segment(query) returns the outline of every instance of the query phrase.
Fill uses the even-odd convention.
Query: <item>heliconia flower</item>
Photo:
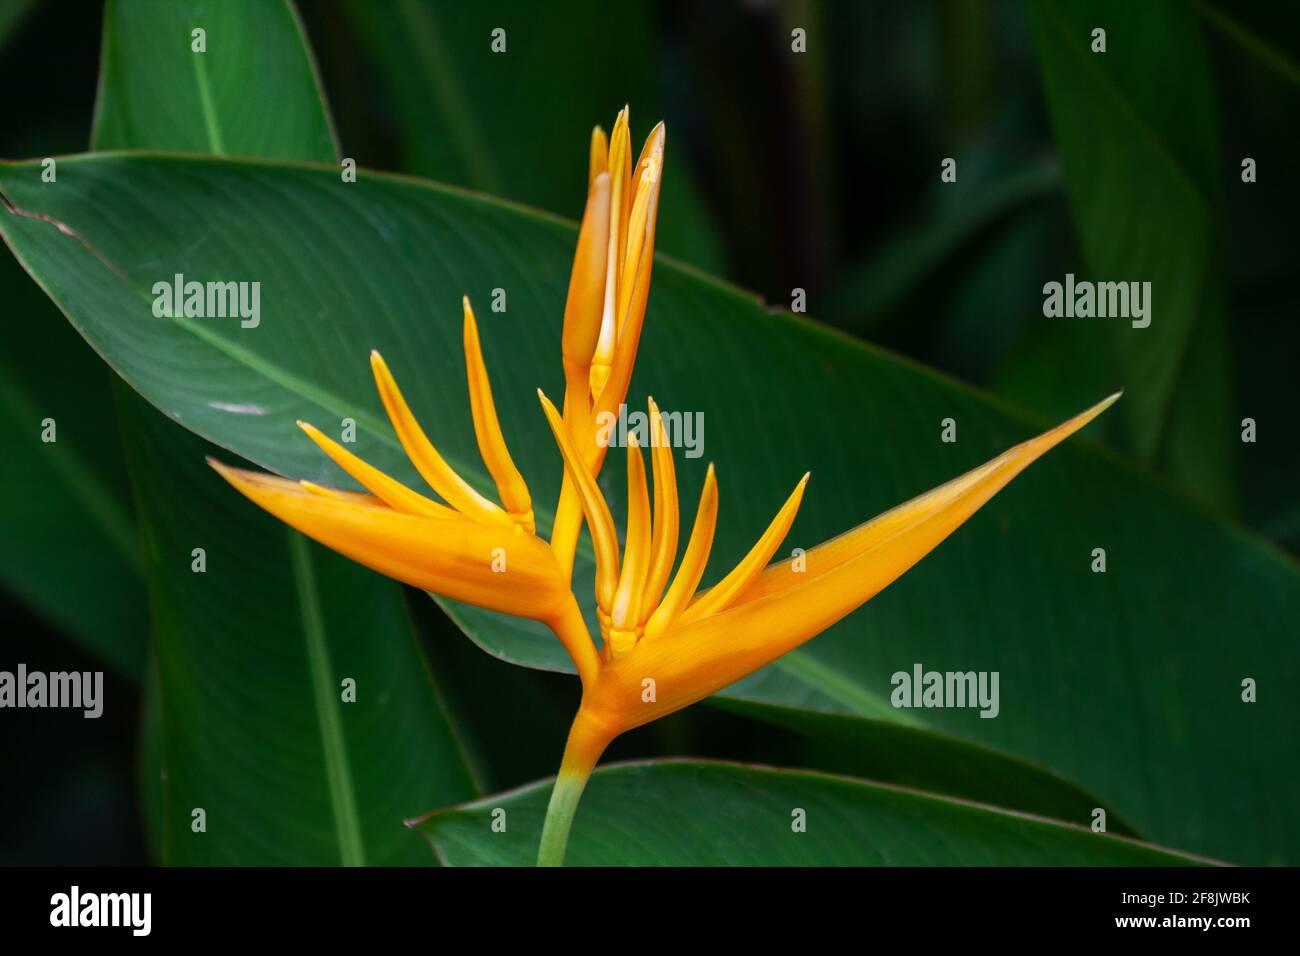
[[[418,424],[382,357],[373,351],[370,362],[385,410],[411,463],[442,501],[437,501],[383,473],[305,422],[301,429],[367,492],[344,491],[211,463],[239,492],[302,533],[385,575],[436,594],[544,623],[556,634],[575,664],[583,691],[544,824],[538,863],[561,863],[571,821],[588,776],[609,743],[619,734],[681,709],[760,669],[846,616],[913,566],[1034,460],[1107,409],[1119,393],[981,466],[804,553],[800,566],[772,560],[792,526],[810,476],[804,474],[748,553],[711,588],[699,589],[712,547],[718,507],[718,483],[710,465],[680,564],[680,516],[673,456],[659,409],[649,400],[651,480],[647,482],[642,450],[634,438],[627,447],[628,515],[621,549],[613,516],[595,480],[608,451],[600,425],[627,397],[649,293],[664,145],[664,126],[654,127],[633,167],[625,107],[608,139],[598,127],[591,138],[587,197],[568,291],[561,346],[566,387],[562,412],[538,392],[561,454],[565,474],[549,543],[537,534],[531,495],[502,438],[471,304],[463,299],[465,356],[473,422],[482,459],[497,488],[499,503],[482,495],[448,465]],[[594,583],[600,650],[588,629],[571,584],[576,541],[585,518],[597,556]]]
[[[370,493],[357,494],[211,463],[241,493],[303,533],[379,572],[440,595],[543,622],[559,637],[584,680],[593,679],[599,661],[569,584],[583,510],[566,470],[549,544],[537,535],[529,490],[509,454],[499,426],[472,308],[464,299],[464,344],[472,412],[480,453],[497,486],[501,505],[486,499],[448,465],[422,431],[379,353],[372,353],[371,363],[383,405],[412,464],[443,502],[432,500],[376,469],[309,424],[298,424],[321,449]],[[608,141],[599,126],[593,130],[589,151],[588,197],[579,234],[564,317],[562,344],[568,426],[591,474],[598,473],[607,449],[597,439],[599,414],[616,411],[625,398],[633,370],[648,297],[665,138],[662,122],[652,130],[634,167],[630,153],[629,110],[620,111]]]
[[[689,541],[671,586],[666,583],[674,562],[678,531],[678,504],[671,449],[654,400],[649,403],[654,501],[652,509],[640,449],[630,440],[627,452],[628,527],[621,562],[613,516],[555,406],[538,392],[582,505],[596,553],[596,601],[604,644],[596,679],[583,681],[583,698],[569,737],[542,838],[540,863],[561,862],[569,824],[588,775],[608,744],[621,733],[694,703],[767,665],[843,618],[912,567],[1035,459],[1098,416],[1119,397],[1119,392],[1044,434],[1020,444],[987,463],[806,552],[799,567],[785,561],[767,565],[791,527],[809,477],[806,473],[748,554],[712,588],[696,591],[710,552],[717,514],[718,490],[712,465],[708,469]]]

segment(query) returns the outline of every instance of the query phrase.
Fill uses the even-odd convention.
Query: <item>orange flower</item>
[[[775,660],[847,615],[919,561],[1031,462],[1101,413],[1119,394],[961,476],[807,552],[799,569],[784,561],[770,564],[793,522],[809,479],[805,473],[751,550],[714,586],[698,591],[713,541],[719,489],[710,465],[689,539],[675,577],[680,521],[673,457],[660,411],[650,399],[651,482],[647,482],[642,449],[632,440],[627,450],[628,516],[622,550],[612,514],[595,480],[608,450],[596,423],[616,411],[627,395],[648,297],[664,145],[663,124],[654,128],[633,168],[625,107],[608,142],[599,127],[592,133],[588,193],[565,308],[562,343],[566,388],[562,413],[538,392],[564,462],[564,478],[550,541],[537,536],[531,497],[501,434],[471,304],[463,299],[465,353],[472,415],[480,453],[497,489],[500,504],[482,495],[448,465],[421,429],[381,356],[371,353],[371,365],[383,404],[410,462],[442,501],[435,501],[374,468],[308,424],[298,423],[317,445],[369,493],[342,491],[211,463],[242,494],[302,532],[374,570],[419,588],[479,606],[544,622],[556,634],[574,662],[584,690],[546,817],[538,863],[561,863],[569,827],[585,782],[604,749],[616,735],[696,702]],[[588,631],[571,585],[574,550],[585,517],[596,553],[595,590],[601,649]]]
[[[1034,460],[1096,417],[1120,397],[1118,393],[1045,433],[1018,445],[989,462],[808,551],[799,569],[786,560],[767,565],[790,529],[810,475],[804,475],[759,540],[731,572],[709,590],[695,591],[709,556],[717,514],[718,492],[713,466],[708,469],[693,528],[676,576],[664,594],[677,543],[678,504],[671,449],[657,407],[650,401],[654,503],[652,511],[640,448],[632,441],[628,448],[628,508],[626,542],[620,567],[616,530],[610,510],[553,405],[542,395],[542,403],[580,497],[596,552],[596,599],[604,644],[596,678],[583,681],[583,698],[570,733],[543,834],[540,863],[562,861],[569,822],[588,775],[610,741],[623,732],[690,705],[774,661],[852,612],[913,566]]]

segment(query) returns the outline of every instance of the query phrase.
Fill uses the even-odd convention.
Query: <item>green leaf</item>
[[[0,51],[2,51],[20,31],[27,18],[37,5],[38,0],[12,0],[0,7]]]
[[[487,303],[493,287],[508,290],[506,313],[480,308],[481,333],[507,442],[532,489],[541,527],[547,529],[560,478],[559,458],[536,403],[535,386],[560,395],[559,332],[574,235],[571,224],[436,185],[363,171],[356,184],[341,183],[337,168],[150,155],[103,155],[64,159],[59,190],[41,190],[34,163],[0,164],[0,188],[18,213],[0,216],[0,229],[56,302],[138,390],[188,427],[279,473],[336,484],[342,476],[292,424],[299,417],[336,432],[345,416],[357,421],[356,452],[405,481],[419,482],[383,417],[365,357],[381,349],[438,448],[484,493],[491,493],[471,429],[463,368],[459,295]],[[1294,740],[1300,717],[1283,690],[1300,678],[1294,635],[1300,618],[1300,571],[1272,548],[1171,494],[1083,437],[1051,453],[895,586],[824,635],[724,692],[730,697],[907,722],[988,745],[1036,763],[1084,787],[1148,837],[1225,859],[1258,862],[1300,860],[1300,822],[1282,809],[1300,799]],[[722,504],[707,584],[745,553],[806,467],[814,474],[787,548],[808,547],[992,457],[1045,425],[948,380],[810,323],[768,311],[736,289],[664,260],[658,263],[632,397],[652,391],[663,409],[705,413],[704,457],[677,456],[682,498],[692,508],[709,458],[718,464]],[[890,675],[918,662],[930,669],[999,671],[1002,699],[997,719],[980,719],[974,710],[897,711],[889,703]],[[260,280],[263,318],[254,330],[227,318],[154,319],[151,288],[179,271],[199,279]],[[494,653],[537,666],[562,666],[556,640],[504,617],[458,610],[473,635]],[[619,467],[603,475],[616,514],[622,513]],[[1270,691],[1243,705],[1240,682],[1248,676]],[[1112,378],[1079,397],[1080,409],[1118,385]],[[1089,572],[1095,547],[1108,550],[1108,573]],[[957,443],[939,441],[945,416],[958,422]],[[589,565],[577,578],[578,595],[589,597]]]
[[[161,689],[163,800],[162,860],[168,864],[274,865],[413,864],[427,863],[427,852],[401,827],[401,820],[424,807],[463,798],[476,792],[416,646],[400,589],[239,503],[203,460],[206,445],[145,407],[124,417],[132,466],[142,507]],[[355,682],[355,703],[342,702],[348,680]],[[204,810],[205,832],[193,830],[196,809]],[[194,548],[203,548],[204,571],[196,574]]]
[[[315,68],[294,9],[282,0],[156,0],[147,4],[112,0],[106,5],[99,88],[92,139],[96,149],[149,148],[178,151],[326,161],[335,158],[333,135],[316,77]],[[199,29],[205,52],[194,52]]]
[[[655,761],[609,765],[594,772],[577,813],[566,856],[567,866],[622,866],[1175,866],[1205,863],[1159,847],[1046,820],[847,777],[722,763]],[[449,865],[525,866],[533,864],[552,780],[425,816],[416,825]],[[493,823],[504,819],[504,831]]]
[[[655,75],[654,10],[645,0],[624,0],[614,17],[603,0],[570,0],[562,17],[542,5],[516,4],[507,11],[489,5],[447,0],[401,0],[383,5],[363,0],[347,0],[346,9],[383,78],[397,120],[403,170],[562,213],[580,208],[585,197],[587,142],[594,124],[609,130],[618,108],[630,104],[634,150],[653,124],[664,118],[662,97],[648,78]],[[665,164],[658,248],[703,268],[717,270],[723,255],[684,155]],[[506,53],[492,51],[493,30],[505,29]]]
[[[1198,14],[1225,37],[1233,42],[1244,55],[1294,87],[1300,88],[1300,62],[1278,49],[1279,33],[1284,36],[1289,33],[1293,39],[1296,31],[1292,20],[1279,18],[1273,19],[1261,28],[1276,31],[1267,37],[1261,35],[1261,29],[1254,29],[1224,9],[1224,4],[1215,0],[1194,0],[1193,6]],[[1270,4],[1253,9],[1251,19],[1258,23],[1260,13],[1279,12],[1285,17],[1286,11]]]
[[[0,439],[7,450],[0,462],[0,585],[122,674],[135,677],[142,671],[147,643],[146,595],[125,467],[111,405],[110,379],[98,358],[72,330],[14,261],[0,262],[0,290],[13,321],[6,322],[6,345],[0,357]]]
[[[805,740],[804,763],[821,771],[871,778],[879,782],[900,785],[1086,825],[1099,806],[1107,812],[1107,832],[1136,836],[1136,832],[1113,808],[1103,805],[1095,796],[1046,769],[993,748],[944,733],[889,719],[876,719],[717,696],[710,701],[720,709],[748,716],[794,732]]]
[[[1144,384],[1126,397],[1123,411],[1109,425],[1117,443],[1203,501],[1232,510],[1234,433],[1231,426],[1224,288],[1222,273],[1218,129],[1210,71],[1194,12],[1186,5],[1159,0],[1143,3],[1030,0],[1025,7],[1082,252],[1079,280],[1150,283],[1149,327],[1135,329],[1126,318],[1042,318],[1045,340],[1029,355],[1030,370],[1007,374],[1008,382],[1032,381],[1033,387],[1008,390],[1012,397],[1055,412],[1068,403],[1090,368],[1119,366],[1128,382]],[[1106,29],[1106,52],[1091,52],[1093,29]],[[1052,377],[1037,374],[1050,363]]]
[[[137,745],[138,756],[136,781],[142,824],[151,862],[157,864],[162,862],[163,833],[166,819],[164,793],[165,789],[162,758],[161,695],[160,679],[156,660],[152,655],[146,664]]]
[[[130,438],[132,465],[149,545],[148,563],[157,638],[160,699],[146,711],[144,773],[161,761],[163,795],[146,788],[146,807],[161,811],[160,857],[167,863],[427,864],[427,853],[398,824],[415,806],[464,798],[478,792],[416,643],[401,589],[241,506],[202,460],[213,448],[165,420],[136,395],[123,390],[119,407]],[[151,147],[328,159],[334,156],[328,118],[294,11],[285,3],[242,0],[224,3],[108,4],[95,138],[97,147]],[[205,29],[206,52],[191,52],[191,30]],[[195,808],[203,809],[206,830],[195,833]],[[194,548],[201,548],[206,569],[194,572]],[[356,692],[345,701],[347,681]]]

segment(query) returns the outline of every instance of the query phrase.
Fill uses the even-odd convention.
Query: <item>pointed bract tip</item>
[[[204,460],[210,467],[227,480],[231,480],[232,476],[237,469],[220,461],[211,455],[207,455]]]
[[[1123,394],[1123,389],[1120,389],[1105,398],[1080,414],[1092,417],[1096,417],[1113,405]]]

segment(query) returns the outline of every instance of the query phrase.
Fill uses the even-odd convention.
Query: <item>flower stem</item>
[[[571,728],[562,761],[551,796],[543,826],[538,855],[538,866],[563,866],[570,829],[581,797],[593,768],[613,736],[600,722],[592,719],[589,713],[580,707]]]
[[[538,867],[562,866],[565,854],[570,828],[589,775],[567,774],[562,771],[557,777],[545,818],[538,855]]]

